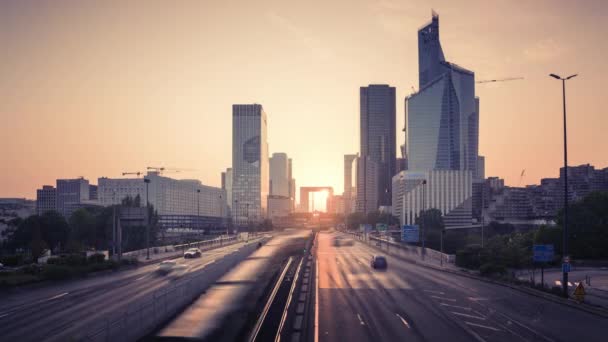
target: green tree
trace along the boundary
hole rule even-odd
[[[440,241],[442,232],[445,227],[441,211],[435,208],[422,211],[417,218],[416,223],[420,229],[421,239],[425,239],[425,246],[429,248],[439,250],[440,248]]]
[[[52,250],[58,251],[66,244],[69,237],[69,227],[64,217],[59,213],[55,211],[48,211],[39,216],[42,235],[42,239],[47,243]]]
[[[86,248],[91,247],[95,248],[97,243],[97,233],[96,220],[97,218],[90,210],[82,208],[84,209],[79,209],[73,212],[69,220],[70,234],[70,239],[74,241],[79,242]]]

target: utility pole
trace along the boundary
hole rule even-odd
[[[426,224],[423,219],[420,223],[424,223],[422,226],[422,252],[421,254],[423,261],[425,258],[426,251],[425,246]],[[426,186],[427,182],[426,179],[422,181],[423,201],[422,210],[423,208],[422,215],[426,215]]]
[[[149,187],[150,179],[148,178],[144,178],[144,180],[146,187],[146,216],[147,220],[146,229],[146,260],[150,259],[149,239],[150,233],[150,217],[149,196]]]
[[[116,242],[117,244],[116,237],[117,234],[116,229],[116,208],[115,197],[116,193],[117,192],[113,191],[112,196],[113,217],[112,226],[112,234],[113,248],[112,250],[113,258],[116,259]]]
[[[576,74],[563,78],[555,74],[550,74],[551,77],[562,81],[563,99],[563,130],[564,152],[564,211],[563,244],[563,263],[564,265],[569,258],[568,253],[568,232],[567,228],[568,224],[568,188],[567,173],[568,169],[567,154],[567,136],[566,103],[566,98],[565,81],[566,81],[577,76]],[[568,297],[568,271],[563,264],[562,267],[563,278],[562,280],[563,296]]]

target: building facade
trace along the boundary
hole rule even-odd
[[[286,153],[273,153],[272,157],[269,159],[270,175],[270,182],[269,187],[270,191],[270,195],[276,196],[280,196],[290,198],[290,163]]]
[[[349,214],[354,212],[355,208],[356,202],[353,202],[356,200],[357,168],[357,154],[348,154],[344,156],[344,189],[343,193],[344,213]]]
[[[163,176],[156,172],[149,171],[145,178],[113,179],[103,177],[98,179],[98,185],[99,203],[104,206],[119,204],[127,197],[140,198],[140,206],[146,206],[146,197],[160,216],[173,215],[184,215],[212,217],[223,217],[227,216],[226,191],[220,188],[203,185],[199,180],[178,180]],[[149,180],[147,189],[144,179]]]
[[[390,206],[392,198],[391,191],[391,181],[396,169],[396,105],[395,88],[387,85],[371,85],[360,88],[360,159],[362,166],[358,167],[357,196],[357,211],[364,212],[376,211],[381,206]]]
[[[249,221],[258,222],[267,216],[267,199],[269,192],[269,165],[267,135],[267,116],[260,104],[244,104],[242,105],[233,105],[233,131],[232,160],[233,178],[232,191],[233,221],[238,225],[246,225]]]
[[[439,17],[433,13],[432,21],[418,31],[419,71],[419,91],[406,98],[407,125],[406,131],[408,170],[418,171],[435,170],[471,170],[474,177],[478,178],[479,100],[475,95],[475,76],[473,72],[445,60],[439,37]]]
[[[80,205],[89,201],[90,189],[89,181],[83,178],[78,178],[76,179],[56,179],[56,199],[57,211],[67,218],[71,217],[71,213],[82,206]]]
[[[36,214],[40,215],[48,211],[57,211],[57,193],[56,188],[50,185],[44,185],[41,189],[37,189],[36,206]]]
[[[472,218],[472,184],[473,172],[466,170],[436,170],[427,172],[405,171],[393,176],[393,183],[398,194],[396,200],[400,197],[402,202],[399,209],[397,205],[393,205],[393,215],[397,216],[402,224],[415,224],[422,211],[430,209],[437,209],[441,211],[446,229],[450,229],[471,226]]]

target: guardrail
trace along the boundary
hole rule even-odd
[[[190,248],[197,248],[204,250],[219,246],[222,246],[226,244],[239,241],[239,237],[235,235],[227,237],[222,236],[214,239],[202,240],[184,244],[150,247],[150,254],[153,259],[161,258],[165,255],[178,252],[182,252]],[[137,259],[147,255],[147,249],[142,249],[123,253],[121,258],[128,258]]]
[[[405,257],[423,259],[428,262],[435,262],[439,264],[443,262],[453,264],[455,263],[455,255],[447,254],[428,248],[424,248],[417,246],[393,242],[372,236],[359,234],[351,232],[345,232],[352,235],[358,240],[371,245],[377,244],[377,247],[386,247],[387,252],[391,252],[391,247],[393,250],[392,252]]]

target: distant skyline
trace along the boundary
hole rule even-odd
[[[122,172],[145,171],[146,166],[178,167],[197,171],[167,174],[171,177],[200,179],[204,184],[220,187],[220,173],[232,165],[232,103],[262,103],[267,114],[269,152],[286,152],[294,162],[293,175],[299,186],[332,186],[337,195],[343,191],[343,156],[359,151],[359,87],[371,84],[389,84],[397,89],[397,146],[403,143],[404,99],[418,83],[417,30],[429,21],[432,8],[441,16],[441,40],[447,59],[475,72],[477,80],[524,76],[524,80],[476,85],[476,94],[481,98],[479,154],[485,156],[486,176],[503,177],[508,185],[536,184],[543,177],[558,177],[563,161],[561,84],[547,74],[580,74],[567,84],[568,102],[569,165],[591,164],[599,168],[608,167],[608,117],[604,106],[608,25],[608,6],[602,0],[477,1],[351,0],[292,2],[272,0],[210,2],[206,1],[50,1],[8,0],[0,2],[0,43],[4,52],[0,69],[0,129],[3,137],[0,164],[0,197],[35,197],[35,190],[60,178],[86,177],[94,184],[99,176],[120,177]],[[519,182],[523,168],[526,176]]]

